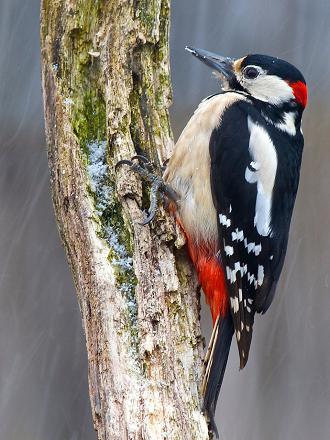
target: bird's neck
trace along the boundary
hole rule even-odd
[[[266,121],[282,131],[283,132],[294,137],[301,134],[301,119],[302,113],[296,108],[292,108],[289,104],[285,103],[280,106],[276,106],[271,104],[259,101],[258,106],[261,114]]]

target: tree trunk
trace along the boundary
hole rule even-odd
[[[147,206],[147,189],[136,175],[124,166],[115,174],[114,165],[118,160],[144,152],[159,166],[171,154],[172,140],[168,111],[171,100],[168,52],[169,0],[43,0],[41,7],[42,70],[46,128],[53,200],[60,232],[73,273],[86,337],[89,367],[89,389],[95,428],[99,439],[162,439],[173,440],[208,439],[207,426],[200,409],[199,385],[201,374],[202,341],[199,322],[199,304],[196,279],[183,248],[184,241],[171,218],[161,209],[155,221],[148,227],[140,226],[141,210]]]

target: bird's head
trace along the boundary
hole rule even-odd
[[[280,107],[284,106],[303,111],[307,104],[307,87],[304,77],[298,69],[289,63],[278,58],[265,55],[255,54],[236,59],[220,56],[216,54],[196,48],[186,47],[187,50],[219,74],[222,81],[224,90],[232,90],[242,92],[247,94],[258,100]]]

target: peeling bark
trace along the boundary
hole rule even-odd
[[[41,12],[42,71],[46,128],[53,200],[59,228],[74,278],[86,337],[89,368],[89,388],[94,423],[99,439],[137,439],[208,440],[207,426],[200,409],[199,383],[201,374],[202,340],[199,323],[199,302],[195,275],[182,247],[184,241],[172,220],[162,209],[150,227],[141,227],[136,221],[141,219],[141,210],[147,206],[147,189],[136,176],[123,166],[116,175],[113,166],[117,161],[144,152],[159,166],[170,154],[173,145],[168,113],[171,97],[168,52],[169,0],[106,1],[102,0],[42,0]]]

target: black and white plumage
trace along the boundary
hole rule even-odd
[[[271,303],[283,264],[287,245],[290,222],[299,180],[299,174],[303,145],[303,137],[299,129],[294,136],[283,132],[266,119],[255,107],[252,100],[240,100],[229,108],[222,116],[219,126],[213,130],[210,140],[211,184],[214,202],[218,216],[219,239],[221,262],[225,270],[231,309],[239,351],[241,369],[245,366],[249,353],[255,312],[264,313]],[[267,107],[263,111],[267,116]]]
[[[199,106],[183,131],[175,147],[164,174],[164,182],[177,194],[176,207],[176,216],[187,237],[188,249],[212,312],[214,330],[206,359],[207,363],[203,384],[204,408],[215,431],[214,414],[231,344],[232,335],[235,334],[240,357],[240,368],[245,366],[249,356],[255,313],[265,313],[273,299],[277,282],[283,266],[287,246],[290,223],[298,186],[303,147],[303,137],[301,129],[301,117],[307,102],[307,87],[302,74],[293,66],[285,61],[265,55],[249,55],[237,60],[227,58],[199,49],[187,48],[187,50],[218,73],[222,79],[223,91],[204,100]]]

